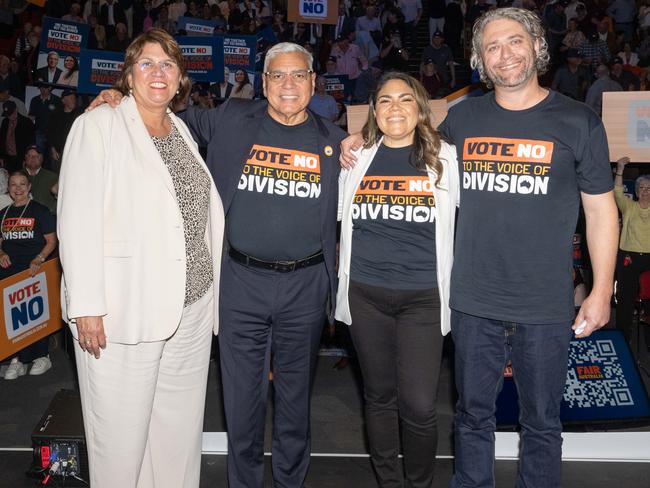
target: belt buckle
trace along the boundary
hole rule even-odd
[[[274,270],[280,272],[286,273],[287,272],[291,272],[295,271],[297,262],[295,261],[285,261],[279,260],[281,261],[276,261],[274,264]]]

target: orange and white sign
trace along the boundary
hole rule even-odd
[[[37,276],[31,277],[29,270],[23,271],[1,281],[0,286],[2,290],[2,325],[0,329],[0,360],[7,358],[36,341],[62,328],[60,301],[60,288],[61,272],[58,258],[45,262]]]

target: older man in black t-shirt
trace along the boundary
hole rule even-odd
[[[281,43],[268,50],[264,70],[264,91],[269,103],[230,99],[219,108],[205,111],[191,107],[182,116],[200,144],[208,147],[208,163],[225,207],[228,248],[222,265],[219,336],[224,402],[228,434],[228,474],[230,488],[262,488],[264,472],[263,448],[269,365],[272,356],[274,396],[273,476],[276,486],[301,488],[309,463],[309,397],[320,335],[336,283],[335,260],[338,165],[338,147],[344,133],[327,121],[306,109],[315,87],[311,55],[297,44]]]

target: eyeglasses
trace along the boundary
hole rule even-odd
[[[157,65],[164,74],[171,73],[178,69],[178,65],[174,62],[170,60],[155,62],[149,59],[142,59],[142,60],[135,62],[140,71],[144,73],[148,73],[154,70]]]
[[[638,189],[640,191],[650,191],[650,186],[639,186]]]
[[[282,83],[289,74],[293,81],[297,83],[301,83],[306,81],[310,76],[313,72],[313,70],[297,70],[291,72],[275,71],[271,71],[264,73],[271,82],[276,83]]]

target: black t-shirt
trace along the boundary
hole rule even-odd
[[[459,160],[461,191],[454,264],[451,283],[451,307],[462,312],[492,319],[529,323],[556,323],[573,320],[574,313],[572,279],[572,236],[576,226],[581,192],[600,195],[613,189],[606,135],[601,120],[585,105],[552,91],[543,101],[528,110],[508,111],[497,104],[493,93],[467,100],[452,108],[439,129],[456,146]]]
[[[12,263],[12,274],[28,268],[30,263],[42,250],[46,243],[44,235],[54,233],[56,229],[55,218],[45,206],[31,200],[26,206],[16,207],[12,205],[0,210],[1,221],[2,243],[2,249],[9,257]]]
[[[239,251],[262,260],[294,260],[307,257],[321,250],[320,220],[320,200],[321,188],[320,161],[318,147],[317,128],[311,116],[304,122],[296,126],[285,126],[275,121],[267,113],[262,123],[257,141],[253,145],[239,181],[238,188],[226,217],[227,234],[230,244]]]
[[[352,280],[375,286],[407,290],[437,288],[435,241],[435,223],[436,209],[430,181],[427,173],[419,171],[408,162],[414,146],[391,148],[381,145],[356,192],[352,208],[353,230],[350,270]]]

